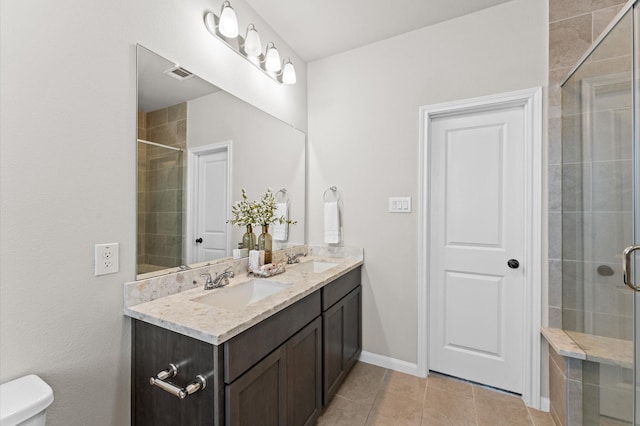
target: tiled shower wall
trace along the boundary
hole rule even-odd
[[[185,157],[184,153],[164,148],[138,143],[138,274],[180,265],[184,263],[182,258],[184,205],[183,201],[184,165]],[[187,104],[183,103],[147,113],[138,112],[138,138],[186,150],[186,126]]]
[[[562,301],[563,295],[562,274],[562,184],[561,103],[561,92],[559,84],[626,2],[625,0],[549,0],[549,74],[548,97],[548,139],[549,231],[549,326],[562,328]]]

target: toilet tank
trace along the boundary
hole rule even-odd
[[[0,426],[45,426],[46,410],[53,401],[53,392],[50,386],[39,377],[35,375],[28,375],[0,385]]]

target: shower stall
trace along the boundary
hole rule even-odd
[[[184,149],[138,139],[138,192],[137,273],[142,274],[179,266],[186,263],[183,256],[184,198],[185,162]]]
[[[640,293],[631,287],[640,284],[640,259],[633,265],[635,244],[640,244],[640,141],[637,128],[640,123],[638,66],[640,59],[640,0],[628,2],[606,30],[571,71],[561,86],[562,106],[562,328],[586,355],[580,366],[581,400],[575,402],[581,406],[582,425],[613,425],[640,424],[639,393],[640,375],[637,367],[640,357]]]

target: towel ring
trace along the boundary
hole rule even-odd
[[[281,188],[276,194],[275,198],[277,203],[285,203],[289,201],[289,198],[288,193],[286,188]]]
[[[333,194],[335,198],[334,202],[339,202],[341,198],[337,188],[336,186],[331,186],[325,190],[323,194],[323,198],[325,202],[329,202],[332,201],[327,199],[327,194],[330,190],[332,194]]]

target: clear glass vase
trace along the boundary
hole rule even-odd
[[[258,238],[258,250],[264,250],[265,254],[265,264],[272,262],[272,236],[268,232],[268,226],[262,226],[262,234]]]
[[[252,229],[252,225],[247,225],[246,228],[246,233],[243,235],[242,240],[242,247],[247,249],[250,250],[255,250],[256,244],[256,237]]]

